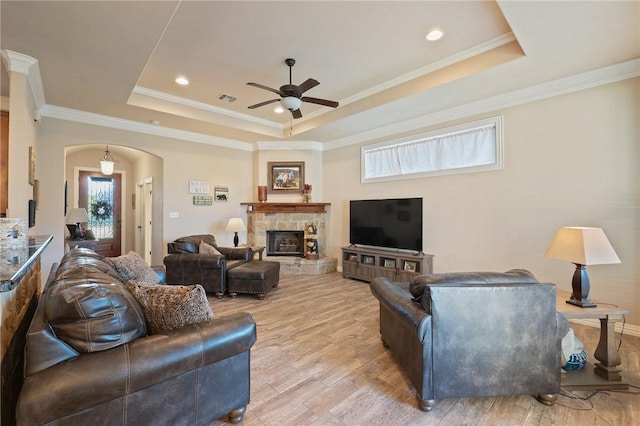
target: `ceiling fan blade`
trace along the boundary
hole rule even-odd
[[[335,101],[328,100],[311,97],[303,97],[300,99],[304,102],[307,102],[316,104],[330,107],[334,108],[338,107],[339,103]]]
[[[301,94],[314,87],[320,84],[317,80],[309,78],[304,82],[300,85],[298,87],[299,93]]]
[[[269,104],[280,101],[280,99],[270,99],[272,100],[265,101],[248,107],[249,109],[253,109]]]
[[[268,87],[258,83],[248,82],[247,85],[248,85],[266,90],[270,91],[277,94],[281,96],[284,96],[284,94],[279,90]]]
[[[301,113],[300,109],[295,110],[291,111],[292,115],[294,119],[298,119],[302,117],[302,113]]]

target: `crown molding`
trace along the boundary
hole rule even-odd
[[[86,112],[68,108],[50,105],[46,105],[41,111],[42,116],[52,118],[92,125],[145,134],[217,146],[246,151],[253,151],[253,145],[249,143],[207,135],[199,133],[164,127],[152,124],[143,123],[104,115]]]
[[[631,60],[594,70],[536,85],[478,101],[359,133],[325,143],[308,141],[285,141],[249,143],[143,123],[50,105],[44,105],[41,110],[42,116],[136,132],[241,150],[250,151],[257,149],[279,150],[292,149],[330,150],[361,143],[384,137],[392,137],[397,134],[452,120],[468,117],[574,92],[640,76],[640,57]],[[2,56],[4,62],[5,56],[4,50]]]
[[[288,141],[259,141],[255,143],[255,147],[256,147],[258,151],[271,150],[304,150],[321,151],[323,150],[322,143],[313,141],[294,141],[290,140]]]
[[[331,141],[323,144],[324,150],[330,150],[361,143],[382,137],[390,137],[394,135],[447,121],[459,119],[528,103],[612,83],[640,76],[640,58],[630,60],[609,66],[513,91],[503,94],[407,120]]]
[[[171,113],[193,119],[226,125],[231,121],[233,126],[241,129],[279,138],[283,137],[285,126],[281,124],[268,120],[258,118],[245,114],[197,101],[169,94],[140,86],[136,86],[128,99],[127,104],[163,112]]]
[[[35,105],[38,110],[45,106],[45,102],[44,91],[39,66],[38,60],[24,54],[5,49],[1,49],[1,53],[2,61],[9,73],[14,72],[20,73],[26,75],[31,91]]]

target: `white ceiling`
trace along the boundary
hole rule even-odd
[[[47,106],[67,108],[142,123],[158,120],[161,128],[171,128],[242,142],[286,140],[329,142],[401,121],[432,114],[479,100],[640,57],[640,1],[563,2],[489,1],[327,1],[323,2],[219,1],[1,1],[1,47],[38,59]],[[292,72],[294,85],[313,77],[321,83],[304,95],[340,101],[337,109],[302,103],[303,119],[292,120],[290,113],[274,114],[274,104],[251,110],[246,107],[278,96],[245,84],[250,81],[276,88],[288,83],[289,73],[284,61],[288,56],[297,60]],[[434,27],[446,33],[439,42],[427,42],[423,37]],[[192,81],[188,87],[178,86],[173,80],[182,74]],[[233,104],[216,99],[223,93],[238,98]],[[6,73],[1,86],[6,96]]]

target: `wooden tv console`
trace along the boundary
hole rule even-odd
[[[383,276],[395,281],[409,281],[417,275],[433,273],[433,255],[427,254],[420,252],[405,252],[391,249],[373,248],[367,248],[355,246],[342,247],[342,273],[344,278],[351,278],[371,282],[375,277]]]

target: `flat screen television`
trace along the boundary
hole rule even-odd
[[[422,198],[402,198],[396,199],[350,200],[350,244],[409,250],[422,251],[423,211]]]

